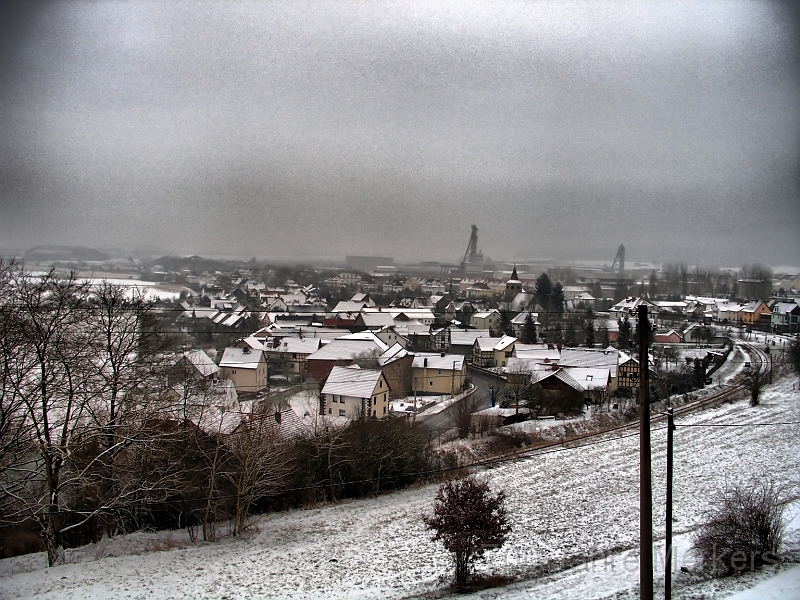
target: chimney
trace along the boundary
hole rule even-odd
[[[443,351],[440,353],[441,357],[445,357],[446,353]]]

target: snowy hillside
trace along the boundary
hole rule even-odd
[[[443,586],[450,577],[449,557],[430,540],[419,516],[429,509],[437,486],[431,485],[382,497],[262,517],[250,535],[209,544],[190,545],[183,532],[137,534],[66,552],[67,564],[46,570],[44,554],[0,560],[0,595],[4,598],[240,598],[273,597],[300,598],[400,598],[418,595]],[[515,584],[504,590],[487,590],[476,597],[514,596],[563,597],[626,597],[637,584],[635,548],[638,537],[638,436],[629,433],[574,449],[558,449],[500,465],[485,472],[493,488],[506,490],[514,529],[504,549],[490,553],[479,570],[540,580]],[[677,420],[675,439],[675,531],[679,536],[678,565],[693,564],[684,551],[709,497],[731,483],[769,476],[800,491],[800,393],[796,378],[783,380],[763,391],[762,405],[751,409],[745,400]],[[656,538],[663,530],[665,428],[660,423],[653,428],[653,478]],[[800,548],[800,525],[795,518],[790,527],[790,548]],[[681,577],[677,577],[675,598],[688,591]],[[618,572],[608,571],[616,563]]]

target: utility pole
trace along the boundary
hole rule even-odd
[[[672,408],[668,408],[668,414],[666,472],[666,509],[665,513],[666,517],[665,530],[665,600],[671,600],[672,574],[672,537],[673,503],[673,433],[675,429],[674,420],[674,412]]]
[[[640,596],[641,600],[653,600],[652,497],[651,454],[649,393],[649,370],[648,341],[649,325],[646,305],[641,305],[638,309],[640,384],[639,392],[640,400]]]

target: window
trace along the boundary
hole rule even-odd
[[[378,416],[376,414],[376,410],[375,412],[374,410],[372,416],[374,417]]]
[[[387,410],[385,406],[383,408],[383,412],[384,416],[386,414],[386,410]]]
[[[432,379],[429,383],[429,384],[432,388],[433,385],[433,383]]]
[[[441,375],[442,373],[441,369],[438,369],[438,373],[436,374]]]
[[[332,414],[332,408],[329,408],[329,414]]]
[[[339,409],[339,416],[342,417],[346,416],[345,411],[344,409]]]

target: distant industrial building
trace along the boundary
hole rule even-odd
[[[348,256],[346,258],[346,268],[353,270],[368,272],[373,272],[378,270],[378,267],[386,267],[394,265],[393,257],[365,256]]]

